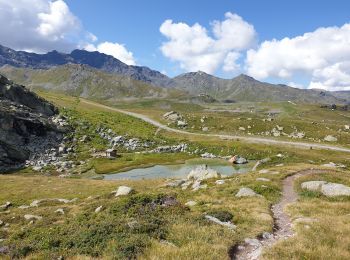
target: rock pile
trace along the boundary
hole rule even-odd
[[[126,136],[122,136],[117,134],[111,129],[103,127],[99,127],[96,129],[96,133],[102,138],[109,142],[110,147],[120,147],[124,148],[129,151],[133,151],[151,147],[151,146],[155,145],[153,141],[141,141],[140,139],[136,138],[132,138],[128,139]]]
[[[166,113],[163,115],[163,118],[171,122],[175,122],[178,127],[186,127],[188,125],[186,121],[184,120],[182,115],[175,111],[171,111]]]

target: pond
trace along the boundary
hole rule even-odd
[[[104,180],[118,180],[123,179],[132,180],[147,179],[168,178],[172,178],[177,179],[184,178],[188,175],[190,171],[198,166],[205,164],[211,168],[215,170],[222,175],[229,176],[235,174],[245,173],[251,170],[253,166],[253,161],[247,164],[239,165],[232,165],[228,162],[224,160],[202,159],[198,159],[194,160],[189,160],[182,164],[168,165],[156,165],[151,167],[145,168],[140,168],[129,170],[124,172],[114,173],[104,175]]]

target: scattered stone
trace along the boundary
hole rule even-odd
[[[8,246],[1,246],[0,249],[0,255],[8,255],[10,252],[10,250]]]
[[[205,218],[210,221],[215,223],[226,227],[231,230],[233,230],[237,227],[232,222],[228,221],[229,222],[224,222],[220,220],[219,219],[209,215],[205,215]]]
[[[195,201],[187,201],[189,202],[185,203],[185,205],[191,207],[197,205],[197,202]]]
[[[307,181],[309,182],[304,182],[301,184],[301,188],[304,189],[306,189],[312,191],[318,191],[320,190],[322,185],[327,183],[324,181]]]
[[[344,125],[344,129],[346,130],[350,130],[350,125]]]
[[[239,197],[249,197],[258,196],[258,194],[253,191],[253,190],[249,188],[243,187],[244,188],[240,188],[240,189],[236,195],[234,196]]]
[[[305,137],[305,133],[301,132],[294,132],[290,134],[289,137],[294,138],[301,139]]]
[[[39,205],[43,200],[34,200],[30,205],[30,207],[38,207]]]
[[[272,239],[273,238],[273,234],[272,234],[268,232],[263,232],[261,236],[263,239],[267,240],[268,239]]]
[[[12,203],[10,202],[9,202],[4,203],[6,204],[0,205],[0,209],[7,210],[11,205],[12,207]]]
[[[264,174],[269,173],[269,170],[267,169],[263,169],[259,171],[260,174]]]
[[[130,194],[133,190],[132,188],[125,186],[120,186],[116,192],[116,196],[115,194],[116,197],[120,196],[124,196]]]
[[[4,225],[4,223],[1,219],[0,222],[0,226]]]
[[[216,171],[210,168],[206,165],[201,165],[194,169],[188,174],[187,178],[188,180],[192,179],[197,180],[203,180],[213,178],[219,178],[220,176],[220,174]]]
[[[166,240],[160,240],[160,243],[165,245],[177,248],[177,246],[175,244],[170,242]]]
[[[42,217],[40,216],[33,215],[27,214],[23,216],[25,217],[24,218],[27,220],[42,220]]]
[[[185,180],[181,179],[180,180],[176,180],[169,182],[168,182],[164,185],[167,187],[177,187],[185,183]]]
[[[236,155],[232,157],[229,160],[230,163],[237,164],[244,164],[248,163],[248,160],[243,157],[239,156],[240,155]]]
[[[22,205],[17,208],[22,209],[27,209],[31,207],[27,205],[26,205]]]
[[[64,215],[65,214],[64,209],[60,208],[56,210],[55,213],[58,213]]]
[[[179,120],[182,119],[182,116],[178,113],[175,111],[171,111],[166,113],[163,115],[163,118],[168,119],[166,120],[174,121],[174,122]]]
[[[266,178],[257,178],[256,181],[260,181],[267,182],[272,181],[270,179]]]
[[[66,199],[53,199],[51,200],[55,200],[59,202],[67,204],[68,203],[72,203],[78,200],[78,198],[74,198],[70,200]]]
[[[187,122],[180,120],[177,121],[177,126],[180,127],[186,127],[188,125]]]
[[[162,198],[161,197],[160,204],[160,205],[166,207],[173,206],[179,204],[179,203],[176,199],[175,197],[171,196],[166,196]]]
[[[318,219],[305,217],[298,217],[300,218],[296,218],[293,222],[294,223],[311,223],[318,222]]]
[[[180,144],[171,146],[160,146],[148,152],[153,153],[165,153],[182,152],[186,152],[188,145],[184,143]]]
[[[329,164],[323,164],[322,166],[326,167],[335,168],[345,168],[347,167],[343,164],[336,164],[332,162],[327,163]]]
[[[33,171],[41,171],[43,167],[39,166],[35,166],[31,169],[33,169]]]
[[[200,180],[196,180],[193,184],[192,187],[193,191],[195,191],[199,190],[199,189],[201,185],[201,181]]]
[[[206,153],[208,152],[201,154],[202,159],[203,158],[207,158],[210,159],[217,158],[217,156],[211,153]]]
[[[328,183],[322,185],[321,190],[322,194],[328,197],[343,196],[350,196],[350,187],[346,186],[342,184],[334,183]]]
[[[225,180],[218,180],[214,182],[216,183],[214,184],[221,185],[225,184]]]
[[[184,183],[181,185],[183,191],[184,190],[185,190],[194,182],[190,180],[191,181],[188,181]]]
[[[332,142],[336,142],[338,139],[335,137],[331,135],[327,135],[324,139],[325,141]]]
[[[246,129],[243,127],[239,127],[240,132],[241,131],[245,131]]]
[[[95,213],[98,213],[102,211],[103,207],[104,206],[100,206],[95,209]]]
[[[203,126],[202,131],[205,132],[209,131],[209,128],[208,127],[204,127]]]

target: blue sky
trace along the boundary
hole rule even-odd
[[[296,0],[292,1],[270,0],[247,0],[243,1],[231,0],[203,0],[199,1],[183,0],[172,1],[152,0],[147,1],[133,0],[118,1],[112,0],[97,1],[67,0],[69,7],[82,21],[86,29],[94,33],[103,41],[109,41],[123,43],[133,52],[139,64],[154,68],[160,71],[165,70],[171,75],[175,75],[181,70],[176,70],[176,64],[169,63],[168,59],[164,58],[159,48],[164,38],[159,31],[160,25],[167,19],[171,19],[175,22],[184,22],[191,25],[197,22],[208,28],[212,20],[221,20],[226,12],[236,13],[254,26],[258,34],[259,41],[269,40],[274,38],[278,39],[300,35],[306,32],[313,31],[319,27],[340,26],[350,21],[350,1],[344,0],[327,1],[321,0]]]
[[[343,89],[350,89],[350,46],[350,17],[350,1],[342,0],[325,1],[305,0],[284,1],[270,0],[194,1],[187,0],[169,1],[154,0],[144,1],[131,0],[127,1],[111,0],[90,1],[82,0],[19,0],[9,3],[5,0],[0,0],[0,22],[13,21],[12,31],[19,31],[23,38],[10,35],[10,30],[0,29],[0,38],[0,43],[16,49],[40,52],[44,52],[54,49],[66,51],[76,47],[100,51],[117,57],[126,63],[147,66],[173,76],[192,70],[202,70],[221,77],[231,78],[240,73],[245,73],[261,80],[276,83],[284,83],[299,87],[314,87],[334,90]],[[217,28],[221,33],[219,37],[214,28],[214,20]],[[20,22],[29,28],[14,26]],[[160,28],[168,19],[173,20],[164,25],[161,33]],[[35,37],[31,37],[33,31],[40,33]]]

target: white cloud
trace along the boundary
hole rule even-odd
[[[0,38],[0,44],[18,50],[22,50],[43,53],[49,51],[56,50],[64,52],[69,52],[76,48],[82,47],[87,50],[92,51],[98,51],[113,56],[130,65],[134,65],[135,61],[133,53],[127,50],[125,46],[117,43],[105,42],[97,44],[98,38],[92,33],[85,30],[82,26],[79,20],[70,10],[67,4],[62,0],[10,0],[0,0]]]
[[[231,71],[238,66],[234,63],[237,59],[237,52],[251,47],[255,42],[256,33],[253,26],[246,22],[239,16],[229,12],[225,14],[225,21],[213,21],[211,29],[214,37],[210,36],[206,28],[197,23],[191,26],[184,23],[175,23],[171,20],[166,20],[160,27],[160,32],[169,40],[162,44],[161,49],[163,55],[174,61],[180,62],[180,67],[185,70],[190,71],[202,70],[208,73],[214,73],[224,62],[224,70]]]
[[[129,65],[136,65],[135,58],[134,60],[133,53],[127,50],[124,45],[118,43],[104,42],[102,43],[101,43],[96,46],[92,44],[87,44],[84,48],[85,50],[90,51],[97,51],[105,54],[110,55]]]
[[[341,27],[334,27],[320,28],[312,32],[293,38],[285,38],[281,40],[264,41],[257,50],[250,50],[247,52],[246,67],[248,74],[259,79],[271,77],[276,77],[284,79],[292,79],[298,75],[303,74],[310,78],[311,83],[309,87],[323,88],[328,90],[350,88],[350,82],[349,78],[350,72],[349,66],[350,58],[350,24],[345,24]]]
[[[77,17],[72,14],[67,5],[63,0],[52,1],[44,0],[18,0],[14,1],[0,0],[0,29],[0,43],[15,49],[22,50],[29,50],[39,52],[44,52],[56,49],[63,51],[72,49],[74,45],[73,40],[76,34],[81,31],[81,25]]]
[[[309,88],[314,88],[330,90],[350,90],[350,61],[344,62],[336,63],[330,66],[320,69],[315,70],[313,74],[313,78],[310,83]]]
[[[240,69],[240,65],[237,62],[238,58],[239,60],[240,54],[237,52],[229,52],[226,57],[224,61],[223,70],[223,71],[228,72],[234,72],[239,70]]]

